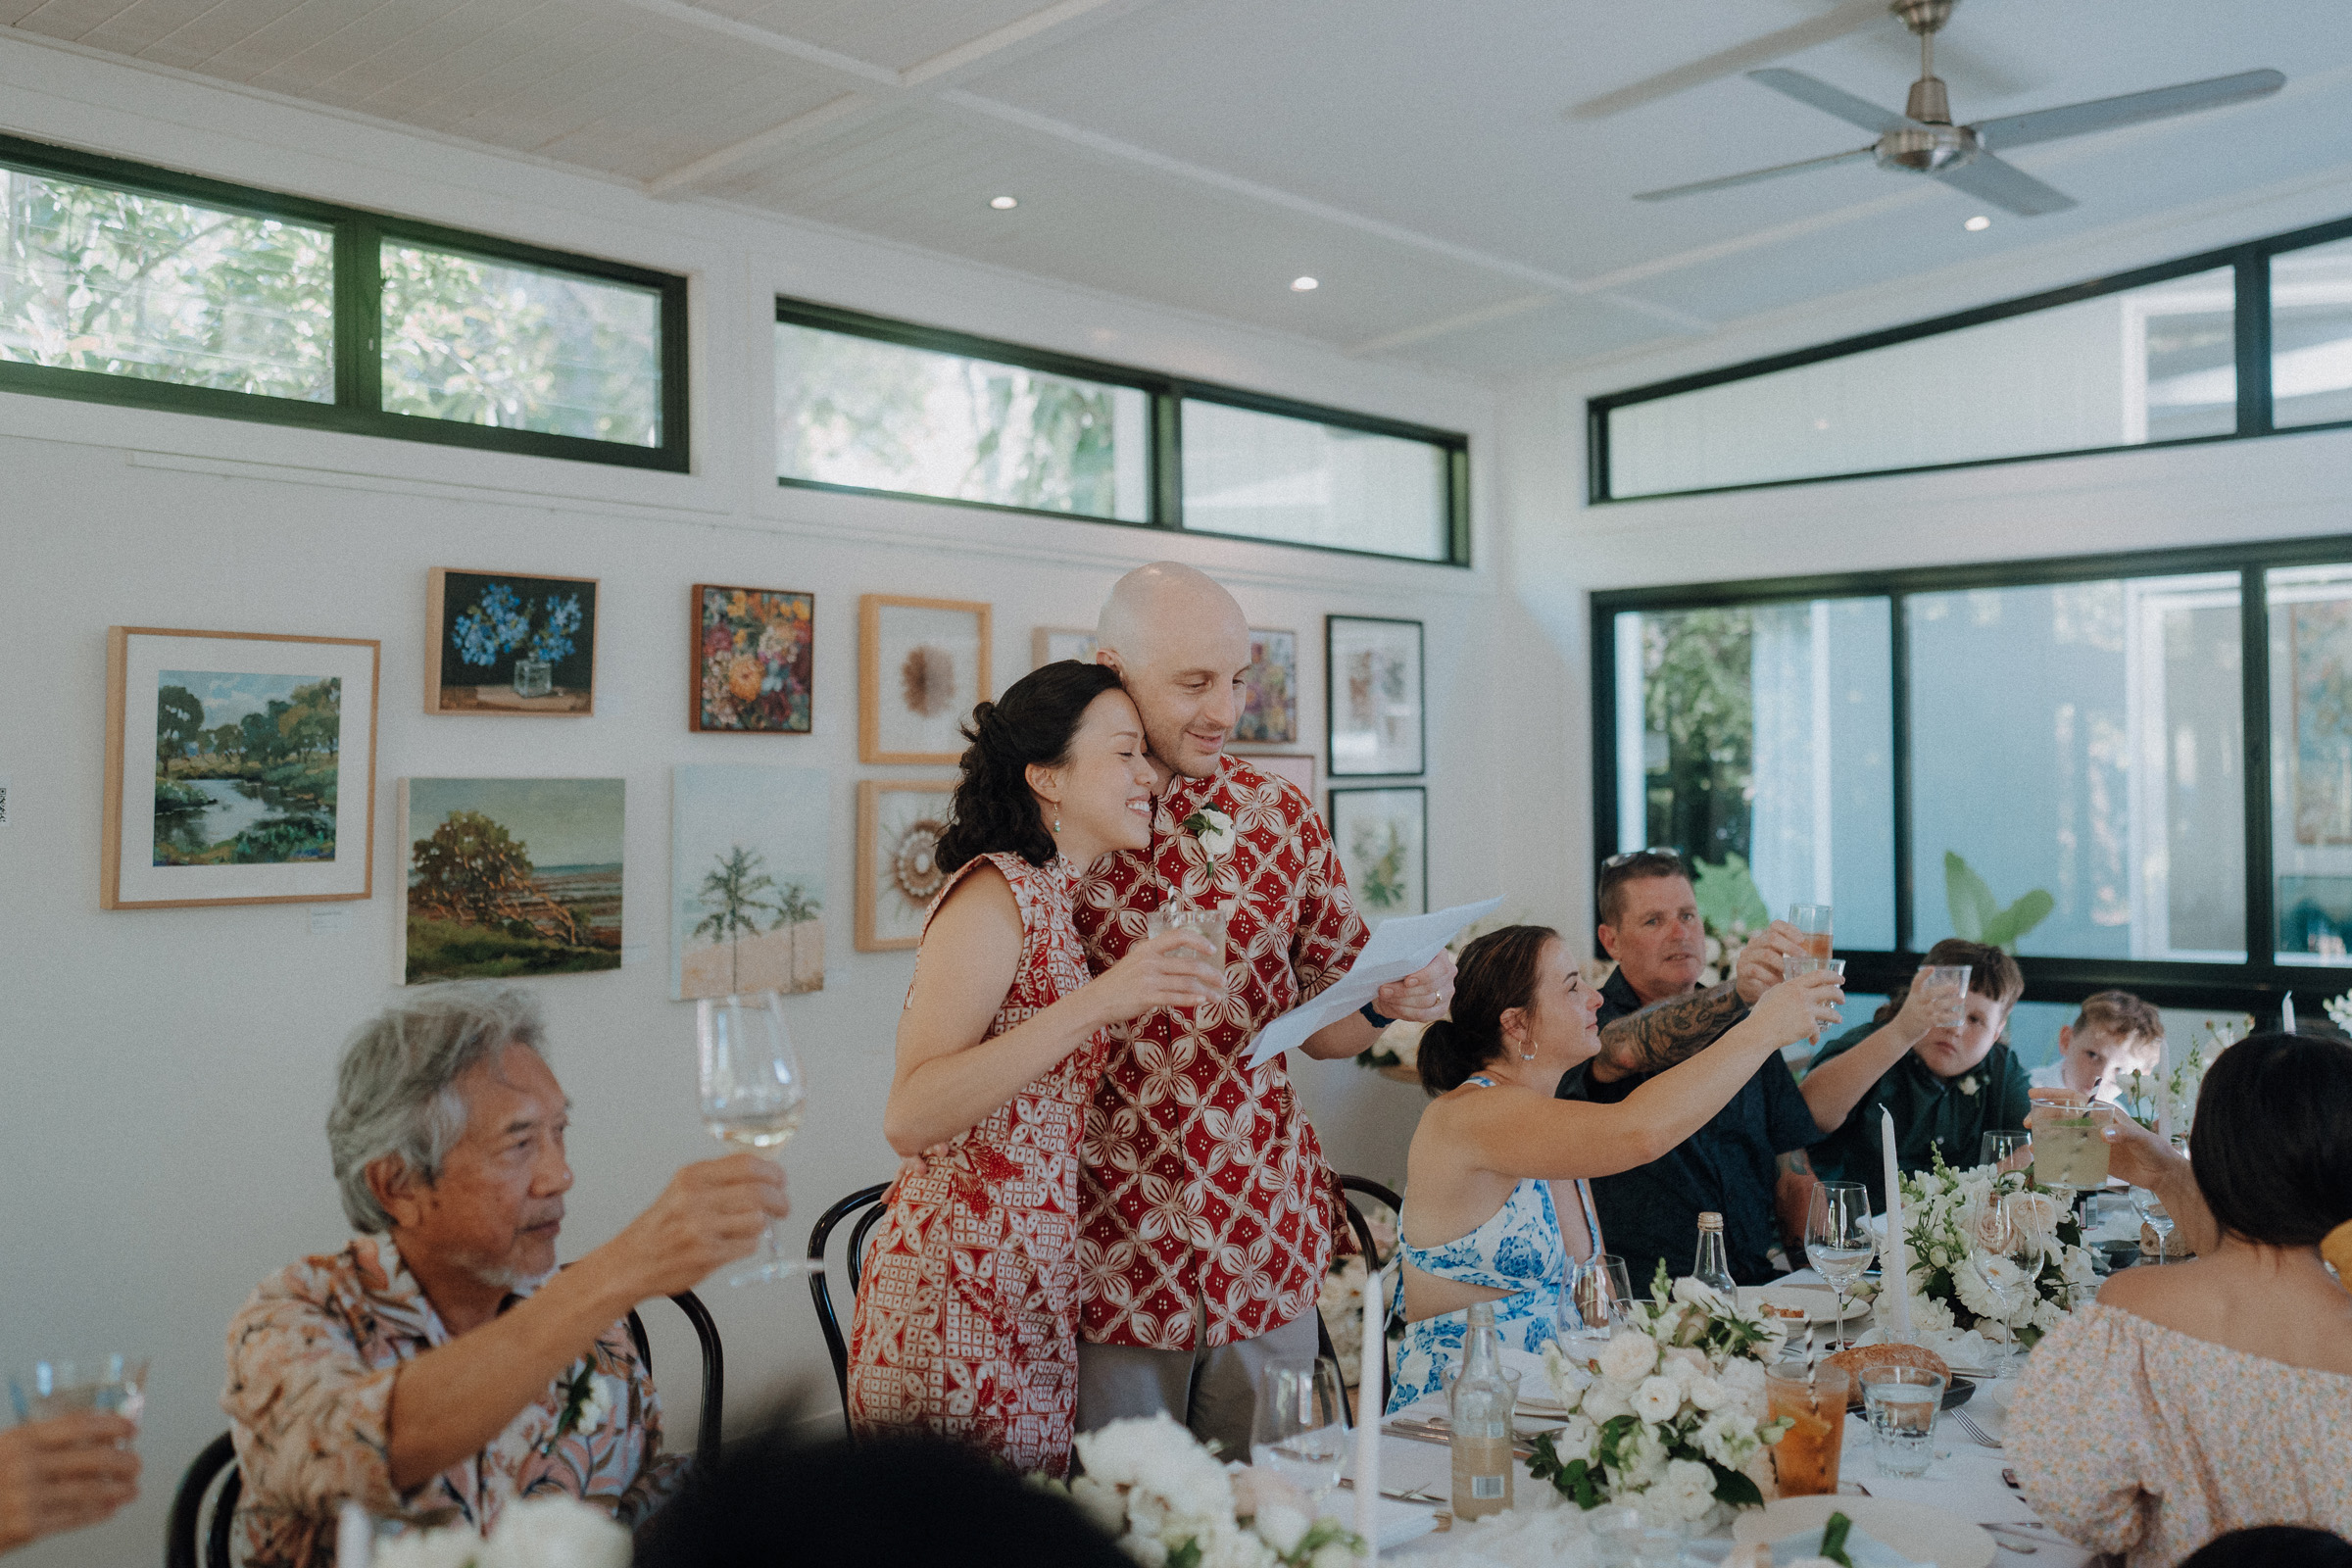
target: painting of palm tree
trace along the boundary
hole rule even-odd
[[[828,848],[828,782],[822,770],[720,765],[677,767],[673,792],[672,994],[681,1000],[770,990],[790,993],[821,990],[823,985],[824,866]]]

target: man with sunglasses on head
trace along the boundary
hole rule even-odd
[[[1706,937],[1689,868],[1675,851],[1650,849],[1613,856],[1601,865],[1597,889],[1599,946],[1618,965],[1601,990],[1600,1054],[1562,1078],[1557,1097],[1616,1103],[1641,1083],[1712,1044],[1743,1017],[1760,995],[1783,978],[1783,960],[1803,951],[1800,935],[1788,922],[1775,921],[1744,944],[1727,980],[1702,989]],[[1653,1164],[1592,1182],[1601,1224],[1613,1251],[1626,1258],[1635,1291],[1644,1294],[1659,1260],[1677,1277],[1690,1272],[1700,1212],[1721,1213],[1731,1272],[1740,1284],[1763,1284],[1775,1276],[1776,1234],[1801,1234],[1803,1194],[1810,1186],[1801,1152],[1822,1135],[1785,1061],[1775,1056],[1699,1132]],[[1787,1193],[1776,1226],[1776,1196]]]

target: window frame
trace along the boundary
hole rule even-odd
[[[1146,460],[1149,517],[1134,519],[891,490],[777,475],[779,487],[881,498],[1102,525],[1187,533],[1197,537],[1422,565],[1469,568],[1471,561],[1467,434],[1097,360],[781,295],[775,301],[777,322],[1143,391],[1146,395],[1151,444]],[[1187,528],[1183,522],[1181,404],[1188,399],[1411,441],[1440,448],[1446,457],[1446,555],[1436,558],[1262,538],[1253,535]]]
[[[2270,261],[2273,256],[2352,237],[2352,216],[2002,301],[1587,399],[1588,503],[1595,507],[2116,453],[2160,450],[2352,427],[2352,419],[2278,427],[2273,423]],[[1864,469],[1623,496],[1612,493],[1608,423],[1611,411],[2085,301],[2226,267],[2233,269],[2236,428],[2230,432],[2126,444],[2042,451],[1913,466]]]
[[[332,238],[333,401],[319,402],[0,360],[0,391],[676,472],[690,472],[688,278],[680,275],[494,236],[255,188],[0,134],[0,166],[42,176],[324,229]],[[387,240],[650,290],[659,298],[661,394],[659,445],[649,446],[391,413],[381,408],[381,245]]]
[[[2352,533],[2315,537],[1984,563],[1592,591],[1589,593],[1594,864],[1617,846],[1616,614],[1818,600],[1884,597],[1889,601],[1893,894],[1896,943],[1891,950],[1841,949],[1853,992],[1882,994],[1907,978],[1922,957],[1913,945],[1914,904],[1910,669],[1906,601],[1917,594],[2223,572],[2238,575],[2247,959],[2218,962],[2019,956],[2033,1001],[2075,1002],[2111,986],[2129,989],[2161,1005],[2230,1006],[2274,1018],[2286,992],[2331,996],[2352,985],[2352,956],[2335,963],[2278,963],[2272,760],[2271,626],[2267,577],[2271,568],[2352,564]]]

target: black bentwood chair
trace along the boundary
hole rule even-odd
[[[183,1475],[174,1495],[167,1528],[166,1568],[233,1568],[230,1540],[234,1512],[241,1496],[241,1483],[230,1435],[224,1432],[205,1446]],[[686,1315],[700,1340],[703,1359],[702,1401],[696,1452],[699,1460],[712,1457],[719,1448],[723,1410],[723,1348],[713,1320],[695,1293],[688,1291],[670,1298]],[[629,1334],[649,1377],[654,1369],[649,1338],[639,1313],[633,1309],[625,1317]]]
[[[1382,1256],[1368,1219],[1349,1194],[1359,1194],[1384,1205],[1400,1218],[1401,1200],[1393,1190],[1369,1178],[1334,1173],[1333,1182],[1351,1231],[1370,1269],[1385,1268],[1394,1256]],[[1318,1306],[1319,1353],[1339,1361],[1327,1325]],[[1347,1369],[1342,1367],[1343,1404],[1351,1425],[1355,1419],[1351,1395],[1346,1384]],[[1384,1332],[1393,1325],[1394,1312],[1384,1318]]]
[[[885,1211],[881,1201],[891,1185],[885,1182],[858,1189],[829,1206],[810,1228],[808,1256],[813,1262],[823,1263],[829,1236],[842,1222],[862,1209],[851,1231],[845,1253],[850,1300],[854,1303],[862,1269],[867,1239]],[[829,1272],[818,1270],[808,1276],[813,1305],[833,1367],[847,1421],[847,1378],[848,1347],[828,1285]]]

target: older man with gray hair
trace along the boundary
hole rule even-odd
[[[345,1052],[326,1130],[342,1203],[360,1238],[336,1253],[311,1256],[263,1283],[230,1323],[224,1405],[242,1473],[237,1560],[257,1568],[316,1568],[332,1562],[337,1507],[350,1498],[376,1515],[468,1523],[486,1534],[505,1505],[518,1497],[567,1492],[635,1526],[674,1490],[683,1460],[662,1455],[659,1400],[622,1321],[639,1300],[681,1291],[755,1248],[764,1224],[789,1212],[780,1167],[748,1152],[683,1167],[643,1215],[559,1275],[555,1250],[572,1178],[564,1150],[569,1103],[547,1063],[543,1024],[528,992],[471,983],[419,988],[355,1033]]]

